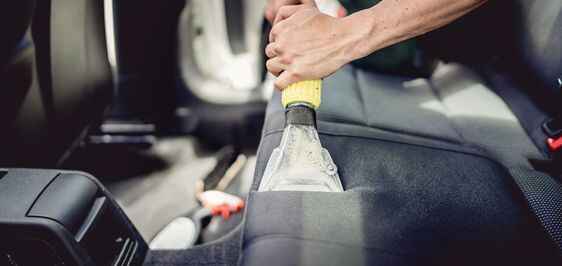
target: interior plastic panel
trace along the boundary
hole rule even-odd
[[[78,175],[68,174],[62,174],[55,178],[53,182],[46,188],[28,213],[28,217],[39,217],[51,219],[60,223],[72,233],[76,233],[92,205],[98,192],[96,184],[88,179]]]
[[[0,181],[0,229],[0,264],[7,260],[12,265],[141,265],[148,249],[146,244],[138,232],[107,191],[95,178],[86,173],[54,170],[0,169],[0,173],[7,173]]]

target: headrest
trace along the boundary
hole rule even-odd
[[[30,24],[35,4],[35,0],[5,0],[0,2],[0,66],[3,66],[8,63],[13,56],[24,35]]]

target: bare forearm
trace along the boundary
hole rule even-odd
[[[351,57],[355,59],[363,57],[371,53],[404,40],[418,36],[443,26],[453,21],[485,3],[488,0],[383,0],[372,8],[364,10],[346,18],[349,19],[356,29],[363,29],[364,36],[363,41],[357,43],[358,47],[350,51]]]
[[[368,55],[378,50],[407,39],[415,37],[447,24],[471,11],[486,2],[486,0],[382,0],[378,5],[343,18],[334,18],[321,13],[316,7],[310,5],[288,6],[281,8],[277,14],[270,36],[270,42],[266,49],[266,55],[270,58],[266,65],[271,74],[278,76],[275,82],[276,88],[283,89],[297,81],[323,78],[331,74],[344,65],[354,60]]]

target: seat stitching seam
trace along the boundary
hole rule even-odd
[[[437,89],[434,83],[431,79],[428,79],[428,84],[432,92],[445,110],[447,112],[444,114],[452,128],[458,135],[463,142],[458,143],[463,146],[468,147],[475,149],[484,154],[489,154],[489,151],[484,148],[469,141],[466,138],[457,124],[449,115],[452,110],[444,103],[444,99],[441,93]],[[487,158],[492,158],[491,156]]]
[[[521,120],[519,115],[515,112],[513,105],[504,94],[499,91],[497,87],[502,86],[495,83],[498,82],[494,82],[494,78],[489,72],[489,70],[485,70],[477,71],[485,84],[486,84],[488,88],[502,100],[510,111],[516,118],[520,126],[536,148],[540,154],[544,156],[545,158],[549,156],[548,152],[547,152],[538,144],[536,140],[533,136],[533,132],[535,132],[538,130],[543,134],[544,134],[543,130],[539,127],[528,128],[523,125],[523,121]],[[509,80],[502,82],[510,82]],[[506,85],[504,85],[510,87],[512,86]],[[518,86],[512,85],[516,87]]]
[[[423,144],[397,140],[392,140],[375,137],[371,137],[357,136],[349,134],[331,133],[324,132],[320,131],[319,134],[324,135],[340,137],[350,137],[364,139],[381,141],[385,142],[401,144],[405,145],[409,145],[437,150],[460,153],[470,155],[489,160],[505,168],[505,166],[494,158],[490,156],[486,153],[482,152],[481,149],[476,149],[478,147],[467,146],[461,145],[458,149],[443,147],[438,147],[437,145]],[[268,132],[262,136],[262,139],[268,136],[284,132],[282,128],[277,130],[273,130]],[[468,148],[473,148],[475,151],[465,150]]]
[[[428,79],[428,84],[432,91],[443,107],[447,112],[444,114],[447,118],[453,129],[459,136],[463,141],[461,145],[475,149],[485,154],[489,154],[490,152],[488,149],[469,140],[465,137],[462,131],[459,127],[457,122],[456,122],[451,118],[450,114],[452,111],[444,102],[444,98],[435,85],[435,83],[430,79]]]
[[[451,118],[449,114],[452,110],[444,103],[444,99],[442,95],[438,91],[433,81],[434,80],[429,79],[427,80],[431,91],[444,109],[446,111],[444,115],[451,126],[451,127],[459,136],[463,141],[464,143],[468,143],[461,131],[456,124]]]
[[[369,126],[363,125],[356,123],[334,121],[318,120],[322,123],[335,124],[335,125],[340,124],[355,126],[368,130],[372,129],[376,130],[385,131],[388,133],[396,133],[411,137],[423,138],[432,141],[438,141],[446,143],[450,145],[457,145],[466,146],[462,143],[450,139],[432,136],[425,134],[414,133],[410,132],[406,132],[390,128],[382,126],[371,127]],[[281,132],[285,129],[281,128],[277,129],[268,130],[263,133],[263,136],[265,136],[279,132]],[[353,134],[348,136],[354,136]],[[318,130],[321,132],[323,130]]]
[[[404,135],[408,137],[412,137],[425,139],[428,141],[436,141],[445,143],[447,145],[459,145],[459,147],[465,147],[462,144],[448,139],[435,137],[422,134],[413,134],[409,132],[404,132],[383,127],[370,127],[353,123],[346,123],[331,121],[318,121],[322,123],[333,124],[337,125],[342,124],[360,127],[367,130],[377,130],[384,131],[388,133],[396,133]],[[333,133],[320,129],[318,133],[332,135],[337,135],[355,137],[360,137],[370,139],[379,139],[383,140],[383,138],[377,137],[368,137],[358,136],[351,134],[345,134]],[[273,130],[269,130],[263,133],[263,137],[276,133],[283,132],[284,129],[275,129]],[[410,144],[409,142],[394,140],[392,142],[406,143]]]

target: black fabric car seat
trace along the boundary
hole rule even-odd
[[[8,58],[0,73],[0,122],[4,125],[0,134],[0,164],[4,166],[31,167],[56,167],[57,162],[79,137],[87,126],[101,117],[111,98],[113,85],[110,66],[108,62],[104,26],[103,1],[74,0],[40,1],[21,1],[4,1],[0,4],[1,20],[0,33],[7,41],[2,41],[2,58]],[[14,49],[17,43],[23,43],[19,49]],[[31,30],[28,23],[33,20]],[[33,33],[24,36],[25,31]]]
[[[534,110],[540,114],[532,117],[531,124],[538,126],[549,114],[524,95],[524,101],[516,101],[504,95],[519,95],[519,87],[499,88],[484,75],[473,70],[473,66],[450,62],[440,65],[430,79],[417,79],[379,74],[347,67],[326,79],[322,105],[318,113],[320,138],[338,166],[345,193],[283,192],[256,192],[265,166],[273,149],[279,144],[284,118],[278,93],[269,104],[257,161],[254,185],[247,203],[241,265],[561,265],[561,250],[545,230],[544,223],[535,213],[512,173],[521,169],[539,176],[529,162],[529,158],[546,159],[550,155],[533,137],[535,128],[530,128],[517,110]],[[547,47],[560,45],[562,27],[546,27],[560,24],[562,3],[555,0],[550,1],[516,1],[504,10],[517,10],[509,24],[521,31],[522,44],[506,50],[531,49],[519,52],[529,56],[510,61],[522,63],[530,60],[536,64],[528,74],[550,80],[550,73],[562,73],[560,62],[548,56]],[[506,55],[504,50],[493,52],[500,56]]]

